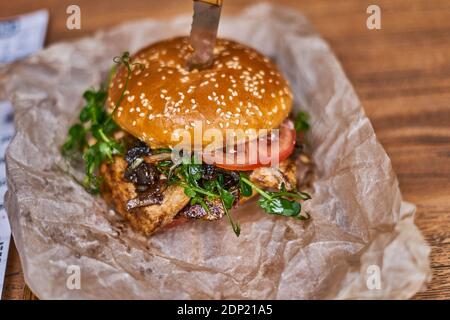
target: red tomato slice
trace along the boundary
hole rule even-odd
[[[245,156],[243,158],[248,163],[239,163],[243,161],[238,161],[238,153],[234,153],[234,160],[231,164],[224,161],[220,163],[215,163],[216,166],[224,169],[236,171],[249,171],[261,167],[268,167],[277,162],[279,163],[289,157],[293,152],[296,141],[296,132],[292,121],[287,119],[282,124],[279,129],[279,137],[278,135],[279,145],[278,154],[271,155],[270,144],[274,142],[269,140],[269,136],[263,140],[257,139],[247,142],[244,148]],[[255,160],[250,163],[249,150],[258,150],[258,143],[262,143],[267,145],[267,159],[263,162],[259,157],[259,153]],[[225,159],[225,155],[223,155],[221,159]]]

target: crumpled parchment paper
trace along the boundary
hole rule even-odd
[[[88,86],[98,86],[112,64],[112,58],[125,50],[134,52],[146,44],[165,38],[188,33],[192,17],[188,15],[164,22],[152,20],[129,23],[74,42],[57,44],[24,61],[3,69],[0,78],[3,97],[11,99],[14,105],[17,134],[7,152],[8,191],[6,205],[27,283],[40,298],[165,299],[227,299],[408,298],[424,287],[430,276],[429,249],[413,221],[415,207],[402,201],[398,183],[387,154],[378,142],[357,96],[329,47],[312,28],[303,16],[290,10],[263,4],[249,8],[239,16],[222,18],[219,34],[249,44],[275,59],[291,83],[297,107],[306,110],[311,114],[312,128],[309,136],[317,173],[312,199],[307,206],[313,219],[307,222],[267,215],[250,203],[234,212],[242,227],[242,235],[237,239],[225,219],[217,223],[193,222],[164,232],[147,239],[133,232],[100,198],[89,195],[62,169],[59,147],[65,139],[68,127],[75,121],[82,103],[81,94]],[[71,290],[66,281],[78,266],[81,274],[81,289]]]

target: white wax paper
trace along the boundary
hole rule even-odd
[[[313,185],[312,200],[306,205],[313,219],[307,222],[267,215],[251,203],[235,211],[234,216],[241,222],[242,234],[237,239],[225,219],[216,223],[192,222],[147,238],[133,232],[126,223],[107,207],[101,198],[91,196],[65,172],[59,148],[65,139],[68,127],[75,121],[82,103],[82,93],[87,87],[98,86],[111,66],[112,58],[125,50],[133,52],[150,43],[168,37],[187,34],[190,28],[191,14],[168,21],[149,20],[130,23],[74,42],[55,44],[31,58],[2,70],[0,74],[2,97],[11,99],[15,108],[17,133],[7,152],[8,191],[6,206],[23,266],[26,282],[39,297],[45,299],[79,298],[132,299],[232,299],[408,298],[424,287],[430,276],[429,249],[413,221],[415,207],[402,201],[398,183],[389,158],[377,140],[359,100],[328,45],[313,29],[303,16],[290,10],[264,4],[252,7],[237,17],[222,17],[219,34],[247,44],[274,58],[291,83],[295,98],[295,107],[309,111],[312,128],[309,137],[317,177]],[[71,276],[79,266],[81,289],[74,288]]]

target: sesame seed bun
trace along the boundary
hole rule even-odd
[[[193,52],[186,36],[155,43],[137,52],[132,58],[132,63],[141,63],[143,67],[134,66],[123,100],[114,113],[114,119],[121,128],[155,148],[172,147],[178,143],[172,139],[172,133],[177,129],[188,130],[193,138],[195,125],[201,123],[203,132],[208,129],[220,130],[225,136],[226,130],[269,129],[277,128],[290,113],[292,102],[292,94],[286,81],[269,59],[253,49],[231,40],[217,39],[214,64],[210,69],[188,71],[186,67],[187,57]],[[122,93],[127,78],[127,70],[122,65],[113,79],[109,87],[108,106],[112,109]],[[208,145],[211,141],[205,140],[203,146]]]

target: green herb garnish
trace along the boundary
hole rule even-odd
[[[245,181],[241,178],[244,177],[245,177],[245,175],[241,173],[240,176],[240,189],[241,195],[243,195],[245,197],[249,197],[253,194],[253,190],[252,186],[244,182]]]
[[[298,201],[302,201],[311,199],[310,195],[306,193],[297,191],[287,191],[283,183],[281,191],[275,192],[262,190],[252,182],[249,179],[246,175],[241,173],[240,178],[242,183],[250,187],[262,196],[258,199],[258,203],[268,214],[280,215],[289,217],[293,217],[300,220],[304,220],[309,218],[309,216],[304,216],[300,215],[301,211],[301,205]]]
[[[310,126],[309,121],[309,117],[308,113],[301,111],[297,114],[297,115],[294,121],[294,126],[297,132],[305,132],[309,130]]]
[[[101,163],[105,161],[112,161],[114,155],[118,155],[123,154],[123,145],[114,139],[114,134],[118,129],[118,125],[113,121],[113,116],[117,108],[122,102],[131,74],[133,65],[130,60],[130,56],[128,52],[124,52],[120,57],[114,57],[115,66],[111,71],[109,80],[107,84],[102,86],[97,90],[88,90],[84,92],[83,97],[86,102],[79,115],[79,123],[74,124],[69,130],[67,139],[61,149],[63,156],[70,157],[80,153],[84,162],[86,175],[83,182],[84,187],[91,193],[98,193],[101,181],[97,174]],[[121,65],[125,66],[127,70],[127,76],[124,87],[118,100],[114,105],[113,110],[109,115],[105,109],[105,104],[107,97],[107,87],[116,69]],[[91,139],[96,139],[92,145],[87,142]]]
[[[171,172],[169,183],[182,186],[186,195],[191,198],[190,205],[198,204],[202,206],[208,213],[210,209],[206,202],[220,199],[226,216],[236,235],[239,236],[241,231],[239,223],[235,222],[229,211],[233,206],[236,200],[236,196],[231,191],[224,188],[224,175],[220,172],[216,179],[210,180],[201,179],[204,168],[201,164],[196,164],[195,160],[182,162],[174,166],[168,163],[156,166],[160,171],[167,176]],[[299,201],[303,201],[311,199],[310,195],[306,193],[297,191],[287,191],[283,183],[281,187],[281,191],[265,191],[250,181],[247,175],[240,173],[238,187],[241,195],[247,197],[251,196],[254,191],[260,194],[260,198],[257,203],[268,213],[281,216],[292,217],[296,219],[303,220],[309,219],[309,215],[301,215],[301,205]]]
[[[239,236],[241,231],[239,223],[235,222],[229,211],[235,202],[236,198],[231,192],[223,187],[224,183],[224,179],[223,174],[218,174],[217,179],[208,180],[202,179],[204,169],[203,165],[198,163],[194,156],[192,159],[188,159],[178,164],[171,164],[157,165],[158,170],[168,177],[168,184],[176,184],[184,188],[184,193],[191,198],[190,203],[191,205],[200,204],[206,212],[210,212],[210,209],[206,201],[210,202],[220,200],[225,214],[235,234]]]

